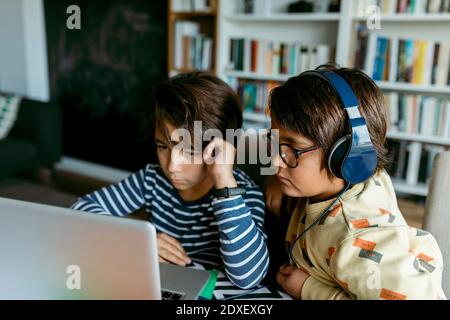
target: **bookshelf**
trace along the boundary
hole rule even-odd
[[[291,75],[276,75],[260,74],[251,72],[247,72],[235,71],[227,70],[222,73],[226,76],[243,79],[255,80],[276,81],[283,82],[288,80],[290,76]]]
[[[241,0],[227,0],[219,2],[218,27],[220,31],[216,56],[217,74],[237,89],[240,82],[283,82],[296,73],[288,74],[260,72],[254,70],[230,68],[230,60],[232,53],[231,40],[235,38],[273,40],[290,43],[297,42],[308,45],[327,44],[334,49],[334,61],[340,65],[350,67],[354,66],[355,35],[358,25],[366,22],[366,18],[358,16],[362,0],[341,0],[339,13],[320,12],[308,13],[286,13],[286,7],[293,0],[255,0],[255,13],[245,14],[240,10]],[[380,19],[383,28],[368,31],[372,33],[389,37],[421,39],[432,41],[450,42],[448,35],[450,28],[450,13],[427,13],[422,9],[415,8],[413,13],[398,13],[386,10],[385,6],[396,1],[384,0]],[[400,132],[389,129],[388,134],[389,141],[408,145],[408,169],[405,177],[393,179],[396,190],[402,193],[421,196],[427,196],[427,184],[418,178],[420,163],[425,147],[429,145],[433,148],[450,148],[450,137],[443,137],[427,134]],[[392,81],[376,81],[381,90],[386,94],[394,93],[416,95],[424,95],[440,98],[450,99],[450,85],[415,84]],[[251,126],[270,125],[270,120],[259,108],[257,112],[244,110],[244,120]],[[368,0],[365,5],[380,4],[375,0]],[[427,0],[415,0],[419,3]]]
[[[382,2],[380,15],[381,29],[368,30],[368,38],[388,39],[391,63],[385,62],[388,68],[383,70],[383,81],[371,74],[372,68],[367,68],[367,60],[364,70],[376,79],[376,82],[385,95],[397,95],[405,97],[420,97],[419,99],[434,99],[438,101],[450,101],[450,83],[439,83],[426,77],[414,79],[414,73],[420,69],[420,58],[431,63],[427,65],[423,62],[421,67],[430,72],[434,63],[431,56],[421,57],[417,58],[418,41],[428,42],[430,47],[436,44],[449,43],[450,17],[450,2],[418,0],[412,2],[402,1],[408,5],[405,9],[408,13],[395,13],[395,6],[400,3],[391,0]],[[442,150],[450,148],[450,137],[447,124],[447,133],[437,134],[437,123],[442,121],[439,116],[448,117],[443,120],[450,123],[450,117],[444,113],[450,113],[450,103],[440,105],[439,113],[435,113],[438,107],[434,105],[420,105],[410,99],[405,109],[408,114],[406,129],[398,131],[392,123],[391,105],[387,104],[390,115],[391,126],[388,132],[389,144],[392,149],[400,148],[401,156],[395,157],[394,165],[397,169],[392,175],[395,188],[398,192],[420,196],[426,196],[428,191],[427,180],[423,178],[430,175],[432,160],[435,154]],[[395,50],[401,50],[396,47],[400,40],[414,42],[414,50],[413,79],[398,81],[401,70],[391,70],[392,63],[397,63],[397,67],[400,69],[400,61]],[[366,18],[361,15],[360,7],[363,1],[352,1],[352,21],[346,33],[351,39],[349,46],[344,55],[346,56],[345,65],[354,67],[355,34],[359,27],[366,22]],[[419,132],[419,126],[433,128],[434,134]],[[438,3],[445,7],[447,12],[437,12]],[[365,0],[366,4],[374,4],[378,1]],[[403,174],[399,176],[398,167],[402,167]],[[434,122],[427,114],[434,113]],[[432,3],[435,9],[425,8]],[[429,9],[435,12],[425,13]],[[436,53],[435,46],[431,52]],[[416,122],[417,126],[409,124]],[[384,79],[387,75],[389,80]],[[400,164],[402,160],[405,164]]]
[[[439,145],[443,146],[450,147],[450,139],[428,135],[430,136],[419,134],[415,134],[389,131],[387,135],[390,139],[402,140],[414,142],[419,142],[428,144]]]
[[[422,183],[411,185],[400,179],[394,179],[396,178],[392,179],[396,191],[401,193],[426,197],[428,193],[428,187],[426,184]]]
[[[233,48],[230,39],[250,39],[259,40],[259,48],[273,40],[277,42],[287,44],[300,43],[305,46],[329,45],[327,56],[332,56],[343,61],[343,50],[338,41],[338,36],[346,20],[350,20],[350,16],[337,12],[286,13],[286,8],[293,0],[255,0],[255,13],[251,14],[240,13],[239,6],[242,2],[241,0],[220,1],[219,29],[220,33],[217,56],[218,75],[225,80],[237,90],[240,82],[250,81],[260,82],[269,81],[282,83],[296,72],[264,72],[252,70],[240,70],[230,67],[230,52]],[[270,126],[270,119],[261,112],[265,106],[261,106],[258,113],[250,110],[244,110],[244,121],[248,122],[247,127],[254,127],[262,123],[267,127]],[[287,33],[286,30],[293,30]],[[331,61],[329,59],[323,62]]]
[[[171,76],[181,73],[198,70],[216,73],[216,52],[217,40],[219,0],[168,0],[168,74]],[[179,25],[184,22],[184,28]]]
[[[406,92],[410,93],[427,94],[437,95],[448,96],[450,95],[450,86],[446,86],[424,85],[418,85],[414,84],[382,81],[376,81],[377,85],[379,86],[381,90],[387,91]]]

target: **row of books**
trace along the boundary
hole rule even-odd
[[[357,16],[365,16],[371,13],[370,7],[376,6],[380,9],[381,13],[386,15],[393,14],[416,14],[439,13],[446,13],[450,12],[450,0],[357,0],[355,8]]]
[[[232,38],[230,41],[230,57],[228,69],[236,71],[251,72],[263,75],[295,75],[307,70],[315,68],[317,66],[334,60],[334,48],[326,44],[310,45],[298,43],[284,43],[286,42],[241,38]]]
[[[171,0],[172,2],[172,8],[171,8],[173,12],[207,12],[211,11],[211,5],[210,0]]]
[[[391,158],[391,163],[387,168],[388,173],[395,179],[404,181],[408,184],[413,186],[419,183],[428,184],[432,172],[433,162],[436,155],[440,152],[445,151],[445,147],[440,146],[416,143],[412,143],[402,140],[390,140],[388,144]]]
[[[393,37],[389,37],[378,35],[374,33],[368,33],[366,28],[363,24],[359,24],[356,31],[357,35],[354,58],[354,67],[364,69],[374,80],[387,81],[394,81],[424,85],[432,85],[443,86],[450,85],[450,42],[438,42],[422,40],[404,39]]]
[[[198,23],[190,21],[177,21],[175,25],[174,42],[174,66],[176,70],[205,70],[203,71],[211,70],[213,58],[212,59],[213,51],[213,40],[205,35],[200,34],[200,27]]]
[[[450,100],[431,96],[395,93],[385,94],[385,101],[389,116],[390,126],[390,131],[414,134],[419,134],[429,136],[444,137],[450,139]]]
[[[275,88],[281,84],[281,82],[273,81],[264,81],[241,79],[237,79],[230,84],[238,94],[241,99],[241,102],[243,106],[244,112],[262,114],[264,114],[266,105],[270,92]]]
[[[289,13],[300,13],[323,12],[339,12],[340,4],[340,0],[319,0],[313,1],[290,1],[291,3],[286,5],[285,11]],[[272,5],[270,0],[240,0],[237,4],[236,10],[238,14],[269,14],[272,10]],[[280,1],[278,0],[271,0],[274,1]]]

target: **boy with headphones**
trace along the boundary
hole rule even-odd
[[[282,266],[277,275],[277,282],[293,297],[303,299],[445,299],[441,284],[443,266],[441,253],[433,236],[422,230],[409,227],[398,208],[395,192],[390,178],[384,169],[388,162],[386,146],[387,117],[382,94],[373,81],[361,71],[327,65],[292,78],[272,91],[268,108],[272,121],[272,129],[279,129],[279,153],[272,161],[278,167],[277,178],[267,191],[268,205],[274,197],[277,189],[290,198],[298,199],[291,216],[286,236],[290,263]]]

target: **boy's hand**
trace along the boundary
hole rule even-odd
[[[160,262],[171,263],[179,265],[184,266],[191,263],[191,259],[187,255],[180,242],[174,238],[164,233],[157,233],[157,243],[159,258]]]
[[[203,160],[208,165],[208,169],[213,179],[215,188],[236,187],[237,184],[233,174],[233,169],[236,150],[233,145],[222,139],[216,137],[208,144],[203,153]]]
[[[266,206],[268,210],[278,216],[280,214],[283,197],[283,194],[280,187],[280,184],[276,176],[271,176],[269,177],[268,177],[265,183],[265,192]]]
[[[301,294],[303,285],[306,280],[310,275],[305,271],[294,266],[288,264],[284,264],[284,265],[280,267],[279,271],[276,277],[277,282],[286,292],[296,299],[301,300]]]

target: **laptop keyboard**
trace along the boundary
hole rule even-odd
[[[161,293],[162,300],[181,300],[184,298],[185,294],[180,292],[171,291],[163,289],[162,288]]]

